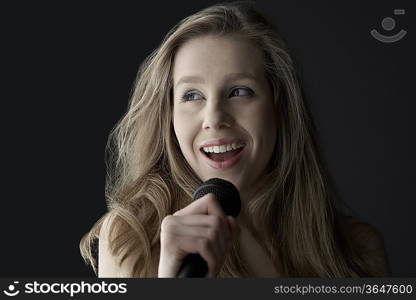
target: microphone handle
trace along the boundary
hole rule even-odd
[[[200,255],[196,253],[193,253],[186,256],[179,271],[177,275],[178,278],[198,277],[200,278],[205,277],[208,271],[208,266],[206,262]]]

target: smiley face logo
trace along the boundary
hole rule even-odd
[[[16,285],[20,282],[18,281],[14,281],[14,284],[10,284],[8,287],[8,289],[3,291],[5,295],[9,296],[13,296],[12,297],[17,295],[21,292],[18,290],[16,290]]]
[[[370,31],[370,33],[374,38],[384,43],[393,43],[401,40],[406,34],[408,32],[402,29],[397,33],[393,35],[385,35],[380,33],[375,29],[374,29]],[[390,17],[385,17],[382,21],[382,26],[385,31],[390,31],[394,29],[396,25],[396,23],[394,19]],[[395,9],[394,12],[395,15],[403,15],[405,14],[405,10],[403,9]]]

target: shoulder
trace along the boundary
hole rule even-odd
[[[342,216],[341,218],[346,230],[349,234],[350,238],[352,239],[362,246],[370,249],[373,248],[378,248],[384,244],[384,240],[383,236],[380,231],[373,226],[365,222],[351,216]]]
[[[102,223],[99,235],[98,250],[98,277],[102,278],[105,277],[131,277],[132,273],[132,269],[131,268],[134,264],[132,257],[127,257],[121,264],[121,258],[119,255],[115,255],[112,250],[111,244],[113,228],[113,219],[107,216]]]
[[[391,276],[391,273],[387,255],[385,248],[384,238],[381,232],[373,226],[356,218],[349,216],[342,216],[341,219],[344,224],[349,239],[353,244],[355,249],[366,261],[368,265],[373,266],[379,276]]]

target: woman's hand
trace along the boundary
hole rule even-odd
[[[180,210],[171,215],[166,216],[163,220],[161,226],[161,248],[158,272],[158,277],[176,277],[184,259],[189,253],[198,253],[208,263],[208,270],[207,277],[212,278],[216,276],[222,267],[231,244],[232,236],[237,232],[238,228],[237,223],[233,217],[225,215],[214,194],[209,193]]]

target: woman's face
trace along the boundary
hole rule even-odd
[[[173,118],[174,130],[184,157],[202,181],[215,177],[223,178],[233,183],[239,190],[242,196],[249,191],[264,172],[274,150],[276,141],[276,112],[273,102],[271,90],[265,75],[262,52],[253,44],[246,40],[234,37],[203,36],[189,41],[180,48],[175,56],[173,74],[174,96]],[[203,146],[208,151],[215,151],[211,154],[205,153]]]

